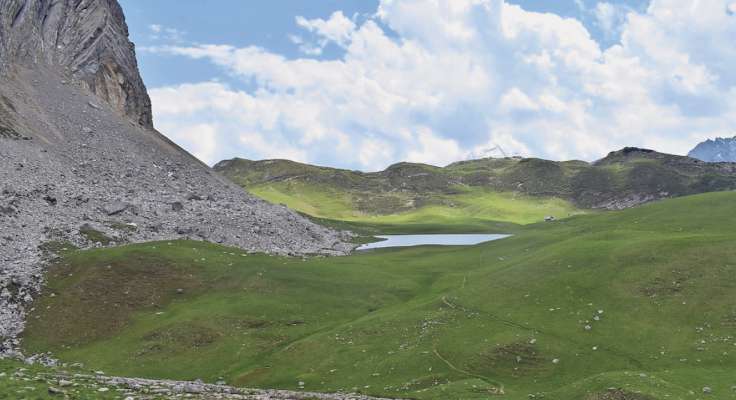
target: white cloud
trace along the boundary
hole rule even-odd
[[[356,27],[355,23],[343,15],[342,11],[335,11],[328,20],[320,19],[307,19],[301,16],[296,17],[296,23],[303,28],[339,45],[344,46],[348,44],[351,36]]]
[[[364,169],[370,171],[376,171],[381,169],[393,161],[394,153],[394,149],[390,143],[372,138],[364,138],[359,145],[358,156],[360,164]]]
[[[306,42],[304,38],[300,36],[292,34],[288,36],[291,42],[297,45],[302,53],[313,56],[318,56],[322,54],[323,50],[322,46]]]
[[[300,36],[290,35],[290,39],[299,46],[300,51],[305,54],[315,56],[321,55],[325,47],[330,43],[334,43],[339,46],[344,48],[349,44],[352,35],[356,28],[356,24],[345,16],[341,11],[336,11],[326,20],[318,18],[314,19],[307,19],[302,16],[297,16],[295,19],[297,25],[312,33],[316,36],[316,41],[311,41],[307,40]]]
[[[217,139],[217,127],[211,124],[204,123],[182,126],[165,122],[159,125],[160,129],[170,132],[170,138],[180,145],[186,148],[196,157],[205,163],[212,164],[220,160],[216,159]]]
[[[488,142],[482,144],[477,146],[470,152],[466,154],[466,159],[473,159],[491,157],[517,156],[523,154],[530,154],[528,147],[514,138],[512,134],[503,128],[499,128],[490,133]]]
[[[515,87],[505,93],[502,97],[500,103],[501,108],[507,111],[533,111],[539,108],[536,103],[523,92]]]
[[[622,25],[627,8],[621,5],[616,5],[606,2],[599,2],[594,9],[594,14],[600,27],[605,34],[611,37],[617,34]]]
[[[430,129],[426,128],[420,128],[418,132],[416,141],[418,148],[409,151],[406,160],[412,162],[446,165],[459,160],[463,159],[466,152],[462,150],[456,141],[452,139],[438,137],[434,135]]]
[[[600,2],[595,9],[600,24],[617,32],[621,42],[603,50],[580,21],[551,14],[533,13],[500,0],[382,0],[375,16],[358,25],[338,12],[324,19],[299,19],[296,23],[318,37],[316,43],[293,36],[296,45],[312,45],[321,52],[327,42],[344,47],[345,55],[332,61],[309,58],[290,59],[262,48],[221,45],[170,46],[144,49],[211,61],[249,84],[247,90],[210,82],[153,89],[156,124],[174,137],[176,130],[204,124],[216,129],[214,159],[240,155],[254,158],[279,156],[341,166],[375,169],[403,159],[444,165],[500,144],[509,153],[559,159],[596,159],[619,147],[635,145],[684,154],[701,138],[733,132],[736,122],[736,47],[730,45],[736,35],[736,17],[728,12],[734,1],[655,0],[642,13]]]
[[[157,41],[163,41],[175,43],[178,43],[183,41],[186,34],[184,31],[177,29],[164,26],[160,24],[152,24],[148,26],[151,33],[149,35],[149,39]]]
[[[307,156],[305,151],[296,147],[273,142],[262,136],[260,132],[244,132],[239,134],[239,139],[242,145],[253,149],[254,152],[258,154],[260,159],[271,159],[278,158],[301,162],[307,161]]]

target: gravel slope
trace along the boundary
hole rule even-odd
[[[127,28],[118,4],[112,0],[51,1],[37,0],[0,0],[0,227],[0,355],[17,352],[18,336],[23,330],[24,308],[42,286],[44,253],[38,246],[64,242],[83,248],[124,243],[185,238],[212,241],[252,251],[289,255],[343,255],[353,250],[346,234],[315,225],[287,208],[271,205],[255,198],[222,177],[155,131],[151,126],[150,103],[137,70],[133,48],[127,37]]]

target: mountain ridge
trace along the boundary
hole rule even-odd
[[[709,139],[700,143],[688,153],[688,156],[708,162],[736,162],[736,136],[729,138],[721,138]]]
[[[443,167],[412,163],[396,163],[379,172],[364,172],[313,166],[285,160],[269,160],[255,161],[239,159],[225,160],[212,167],[242,186],[251,189],[281,182],[294,181],[324,185],[350,191],[358,190],[362,192],[377,191],[389,196],[400,192],[422,204],[427,204],[424,194],[431,192],[450,195],[457,192],[459,188],[482,188],[498,192],[511,192],[537,197],[557,197],[567,200],[584,209],[622,209],[665,198],[705,192],[736,189],[736,163],[706,163],[689,157],[665,154],[646,149],[628,147],[609,153],[606,157],[591,163],[577,160],[565,161],[552,161],[535,158],[508,157],[504,158],[489,158],[456,162]]]

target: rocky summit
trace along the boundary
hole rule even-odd
[[[135,242],[188,238],[215,242],[257,252],[300,255],[309,254],[342,255],[353,249],[344,234],[316,225],[285,207],[271,205],[255,198],[223,178],[153,129],[150,100],[138,71],[133,44],[128,39],[128,31],[121,8],[115,0],[0,0],[0,227],[0,355],[17,352],[18,336],[24,327],[24,310],[42,286],[44,258],[65,247],[89,248]]]
[[[736,162],[736,137],[731,138],[722,138],[710,139],[700,143],[692,150],[688,154],[688,156],[707,162]]]

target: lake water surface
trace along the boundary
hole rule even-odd
[[[403,247],[425,245],[445,245],[449,246],[466,245],[473,245],[485,242],[502,239],[511,236],[503,234],[421,234],[417,235],[380,235],[375,237],[386,240],[362,245],[356,250],[364,250],[391,247]]]

